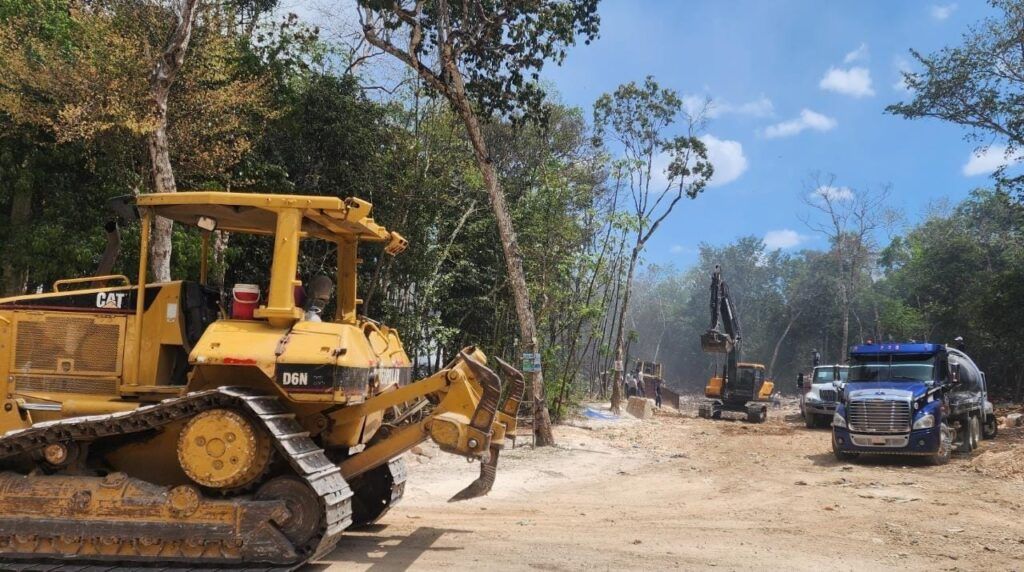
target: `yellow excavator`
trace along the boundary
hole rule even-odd
[[[767,418],[768,404],[774,388],[773,382],[766,377],[764,364],[740,362],[742,338],[738,316],[731,300],[726,282],[722,279],[720,266],[716,265],[712,275],[710,304],[711,320],[708,330],[700,337],[702,350],[707,353],[727,355],[720,375],[713,376],[705,388],[705,395],[709,400],[700,404],[698,410],[699,417],[717,419],[721,418],[723,412],[745,413],[748,422],[763,423]],[[719,329],[719,323],[724,328],[724,332]]]
[[[121,198],[112,205],[122,217],[141,220],[138,281],[110,274],[57,281],[52,292],[0,299],[0,383],[4,387],[0,426],[0,567],[5,570],[88,565],[142,567],[290,570],[331,551],[347,528],[375,523],[403,494],[406,476],[402,453],[430,438],[444,451],[481,461],[480,476],[451,500],[474,498],[491,490],[505,434],[513,434],[525,383],[520,373],[499,359],[495,360],[509,385],[502,398],[501,381],[479,349],[466,348],[445,368],[421,380],[411,381],[411,363],[397,331],[357,313],[357,249],[360,243],[379,243],[392,256],[407,248],[407,240],[373,221],[370,203],[354,198],[210,192],[192,192]],[[229,313],[220,291],[207,285],[210,235],[215,230],[273,237],[269,285],[236,285]],[[200,230],[203,254],[198,279],[148,283],[149,229],[157,216]],[[296,278],[301,241],[326,240],[337,248],[337,274],[301,282]],[[334,320],[321,315],[336,297]]]

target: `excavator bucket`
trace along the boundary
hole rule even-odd
[[[700,336],[702,350],[707,353],[728,353],[732,350],[733,344],[729,337],[716,330],[709,330]]]
[[[504,425],[505,435],[516,430],[516,416],[525,388],[525,380],[523,374],[499,358],[495,358],[503,374],[510,379],[509,389],[497,413],[500,422]],[[481,461],[480,476],[465,488],[451,497],[448,502],[456,502],[476,498],[488,494],[492,488],[496,478],[498,458],[504,443],[492,439],[489,450],[489,455]],[[477,375],[485,374],[472,364],[470,366]],[[475,364],[481,368],[486,369],[497,381],[497,377],[491,370],[481,365]]]

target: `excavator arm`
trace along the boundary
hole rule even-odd
[[[740,325],[738,317],[735,312],[730,298],[727,283],[722,279],[720,266],[716,265],[712,275],[710,294],[711,321],[708,330],[701,337],[702,351],[709,353],[732,353],[735,349],[737,352],[741,340]],[[720,321],[724,332],[718,329]]]
[[[700,338],[703,352],[726,355],[726,361],[721,376],[713,376],[704,390],[707,397],[720,398],[726,394],[726,387],[731,381],[736,379],[739,359],[741,337],[739,320],[731,302],[727,283],[722,279],[720,266],[716,265],[712,275],[710,297],[711,320],[707,331]]]

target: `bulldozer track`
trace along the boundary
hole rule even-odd
[[[190,559],[172,546],[167,547],[172,558],[161,560],[139,554],[119,554],[116,559],[73,556],[73,564],[69,559],[42,554],[2,554],[16,536],[25,531],[14,529],[0,518],[0,570],[61,572],[88,572],[131,569],[159,570],[173,572],[216,570],[265,572],[292,570],[331,551],[352,521],[352,492],[340,471],[302,428],[293,415],[274,397],[243,388],[222,387],[217,389],[196,392],[140,407],[132,411],[38,423],[28,428],[9,432],[0,438],[0,461],[19,455],[34,453],[53,443],[84,442],[158,429],[213,408],[230,408],[247,412],[267,430],[278,453],[287,460],[293,471],[317,493],[321,507],[321,531],[304,546],[294,546],[299,558],[295,562],[263,566],[259,563],[235,559]],[[58,522],[51,537],[37,540],[55,542],[82,533],[77,530],[61,530]],[[126,535],[113,538],[113,542],[131,547],[143,539]],[[110,543],[111,536],[81,537],[80,543]],[[158,537],[155,542],[166,542]]]

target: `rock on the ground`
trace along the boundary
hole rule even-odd
[[[629,397],[626,410],[628,414],[638,419],[647,419],[653,416],[653,402],[649,398],[635,397]]]
[[[1024,414],[1020,413],[1013,413],[1007,415],[1004,419],[1004,427],[1013,427],[1024,426]]]

